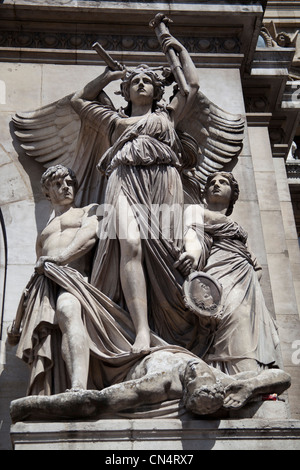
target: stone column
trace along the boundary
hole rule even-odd
[[[268,131],[268,115],[257,116],[248,116],[250,145],[259,207],[270,282],[271,293],[277,325],[278,325],[281,345],[283,368],[292,375],[292,385],[288,392],[290,410],[292,417],[299,417],[300,409],[297,394],[299,388],[300,372],[295,347],[299,349],[300,331],[300,326],[298,310],[299,300],[296,295],[297,281],[299,277],[299,249],[295,250],[297,240],[294,221],[292,215],[292,210],[285,172],[284,163],[280,158],[273,160]]]

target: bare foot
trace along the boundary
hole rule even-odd
[[[223,406],[225,408],[239,409],[245,405],[253,395],[252,390],[247,381],[241,381],[237,381],[227,386],[225,391],[226,395]]]
[[[66,389],[65,392],[76,393],[85,391],[87,390],[83,388],[73,387],[70,389]]]
[[[141,352],[145,353],[149,351],[150,349],[150,332],[148,331],[142,331],[137,334],[137,335],[134,343],[132,347],[132,352],[135,353],[141,353]]]

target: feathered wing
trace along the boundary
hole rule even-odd
[[[73,169],[77,177],[79,185],[76,199],[77,205],[86,205],[93,202],[101,202],[104,192],[106,183],[104,177],[96,171],[96,166],[101,156],[109,146],[109,142],[87,123],[83,123],[71,105],[72,94],[32,112],[18,113],[13,117],[14,131],[17,138],[26,155],[43,164],[46,168],[53,165],[60,164]],[[113,107],[106,94],[102,92],[100,100],[103,104],[108,104]]]
[[[189,172],[189,180],[194,182],[203,189],[208,176],[217,171],[221,171],[225,165],[231,162],[233,158],[237,157],[242,150],[244,133],[244,128],[245,122],[241,115],[235,115],[223,110],[213,103],[199,90],[190,111],[178,125],[177,130],[181,133],[185,133],[193,137],[197,144],[199,150],[196,164],[194,170]],[[190,191],[187,185],[184,190],[188,193],[193,193],[192,184]],[[189,195],[193,198],[193,194]]]
[[[32,157],[37,161],[42,163],[46,168],[52,165],[61,164],[68,166],[72,160],[76,148],[76,144],[80,129],[80,119],[73,109],[70,103],[71,94],[60,100],[45,106],[32,112],[19,113],[14,116],[13,120],[15,127],[15,134],[19,141],[27,156]]]

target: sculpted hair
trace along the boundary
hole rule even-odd
[[[74,183],[74,185],[75,191],[78,187],[78,182],[75,173],[71,169],[66,167],[62,165],[54,165],[56,166],[49,167],[43,174],[41,178],[41,183],[42,189],[45,195],[47,195],[47,192],[49,188],[53,181],[57,180],[59,178],[63,178],[67,176],[70,176]]]
[[[126,110],[123,110],[129,115],[131,111],[130,92],[130,87],[132,79],[137,75],[143,73],[150,77],[154,88],[153,109],[154,110],[156,106],[156,103],[162,99],[164,92],[165,85],[163,80],[159,78],[158,74],[148,66],[142,63],[140,66],[133,70],[129,70],[122,82],[120,88],[121,89],[120,93],[128,103]]]
[[[220,409],[224,402],[225,394],[225,389],[221,382],[217,379],[214,383],[201,384],[199,378],[197,379],[197,360],[192,360],[188,362],[185,370],[183,380],[183,401],[186,408],[194,413],[202,415],[212,413]]]
[[[203,193],[203,196],[205,199],[206,195],[207,189],[210,184],[211,180],[217,175],[221,175],[222,176],[228,180],[231,187],[231,198],[226,214],[228,216],[232,214],[234,205],[238,199],[239,195],[239,187],[238,183],[231,172],[225,172],[220,171],[222,172],[216,172],[210,175],[207,179]]]
[[[218,380],[215,384],[211,385],[204,385],[190,394],[184,389],[183,398],[184,404],[186,408],[196,414],[203,415],[209,414],[214,412],[220,409],[224,403],[225,393],[224,387],[222,385]]]

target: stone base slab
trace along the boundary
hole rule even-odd
[[[104,450],[113,452],[149,450],[158,455],[160,451],[169,450],[179,450],[183,452],[197,450],[300,450],[300,420],[252,419],[207,420],[199,419],[191,420],[169,419],[124,419],[71,422],[19,422],[11,426],[11,437],[14,450]]]

